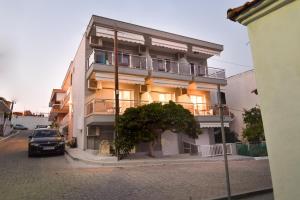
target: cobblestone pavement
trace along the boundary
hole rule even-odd
[[[273,200],[274,198],[273,193],[265,193],[267,194],[263,194],[252,196],[247,198],[243,198],[243,200]]]
[[[177,200],[204,199],[210,199],[225,194],[224,175],[224,168],[222,162],[192,163],[187,164],[124,168],[120,167],[101,167],[84,164],[77,161],[73,161],[66,156],[56,156],[29,158],[27,156],[27,137],[30,131],[23,131],[18,135],[4,142],[0,143],[0,200],[28,200],[91,200],[95,199],[108,200],[126,199],[124,200],[147,199],[164,200],[173,199]],[[268,160],[262,160],[258,161],[252,160],[250,161],[230,161],[231,182],[233,193],[237,193],[254,190],[271,186],[271,181]]]

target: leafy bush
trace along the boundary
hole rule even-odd
[[[141,142],[147,142],[149,145],[149,155],[153,157],[154,149],[154,145],[157,141],[161,134],[166,130],[170,130],[177,133],[183,132],[190,136],[196,139],[201,132],[193,116],[190,111],[182,107],[182,105],[175,104],[174,102],[170,101],[168,104],[154,103],[149,104],[137,107],[138,108],[128,108],[124,113],[119,119],[118,132],[119,134],[117,139],[115,142],[116,148],[119,148],[120,153],[127,154],[133,149],[135,145],[139,144]]]
[[[263,141],[265,140],[263,124],[261,114],[260,108],[259,107],[255,107],[249,110],[245,110],[243,115],[244,119],[244,124],[245,122],[246,127],[243,131],[243,137],[247,139],[250,142],[258,142]]]

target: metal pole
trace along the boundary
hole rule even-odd
[[[115,125],[114,139],[115,141],[118,136],[118,130],[119,112],[119,87],[118,70],[118,38],[117,36],[118,34],[116,29],[114,32],[114,55],[115,61],[114,59],[115,69]],[[116,150],[117,159],[119,160],[119,150],[118,148],[114,149]]]
[[[223,149],[224,161],[225,166],[226,182],[227,192],[228,200],[231,200],[231,193],[230,182],[228,166],[227,151],[226,144],[226,140],[224,128],[224,121],[223,106],[221,100],[220,84],[219,86],[218,84],[218,103],[220,116],[221,126],[222,139]]]

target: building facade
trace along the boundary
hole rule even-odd
[[[239,140],[243,141],[242,133],[245,127],[243,117],[244,110],[248,110],[254,107],[259,106],[259,97],[257,94],[257,89],[254,70],[249,70],[229,77],[227,78],[226,93],[226,105],[230,108],[230,112],[234,115],[232,122],[230,124],[230,129],[236,133],[237,133]]]
[[[300,150],[299,139],[300,106],[298,106],[300,99],[299,85],[300,81],[300,58],[299,54],[300,50],[300,26],[299,22],[300,16],[300,0],[254,0],[238,8],[228,10],[228,16],[231,20],[236,21],[246,26],[248,30],[255,69],[258,90],[266,140],[267,145],[275,199],[298,199],[300,195],[300,191],[298,187],[300,180],[300,175],[299,171],[300,163],[300,158],[299,154]]]
[[[11,121],[10,122],[11,106],[12,102],[6,100],[5,98],[1,97],[0,98],[0,136],[6,136],[10,134],[12,130]]]
[[[171,100],[182,105],[193,113],[203,132],[196,141],[183,134],[178,135],[169,131],[162,134],[155,149],[159,153],[165,155],[176,154],[191,151],[191,144],[215,144],[213,127],[220,127],[220,121],[217,103],[217,84],[221,85],[223,90],[226,84],[225,73],[224,69],[211,68],[207,66],[207,59],[222,52],[223,46],[221,45],[161,31],[97,16],[92,16],[75,56],[71,63],[61,89],[53,90],[50,103],[51,109],[50,119],[55,121],[61,129],[66,131],[68,139],[76,137],[79,148],[97,150],[102,140],[113,141],[115,104],[114,93],[114,30],[118,31],[119,94],[120,98],[120,113],[122,114],[127,108],[155,102],[167,103]],[[147,147],[144,143],[136,147],[134,151],[138,153],[147,152]],[[225,126],[229,126],[230,119],[228,109],[225,109]]]

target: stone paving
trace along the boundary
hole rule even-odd
[[[91,200],[95,199],[108,200],[112,200],[123,199],[127,200],[144,199],[166,200],[171,199],[179,200],[186,199],[211,199],[225,194],[224,175],[224,168],[222,162],[204,162],[184,164],[169,164],[158,166],[136,167],[101,167],[74,161],[66,156],[56,156],[29,158],[27,156],[27,136],[29,131],[23,131],[22,133],[0,144],[0,200],[25,200],[29,199],[34,200]],[[269,165],[267,160],[248,160],[244,161],[230,161],[229,165],[230,169],[232,189],[233,193],[238,193],[255,190],[272,186],[270,175]]]

